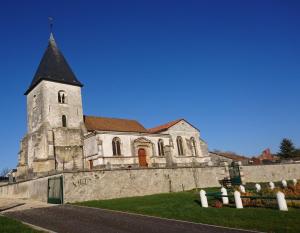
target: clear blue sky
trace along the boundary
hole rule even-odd
[[[257,0],[240,1],[199,1],[162,1],[88,1],[12,1],[1,1],[0,12],[0,56],[1,98],[0,168],[16,166],[20,140],[26,132],[26,98],[22,95],[31,81],[47,44],[49,33],[47,17],[51,15],[55,18],[54,33],[58,44],[79,80],[86,86],[82,89],[84,114],[91,115],[137,119],[148,128],[179,118],[185,118],[200,129],[202,138],[207,141],[210,149],[228,150],[247,155],[256,155],[269,146],[276,153],[282,137],[289,137],[300,148],[300,112],[299,108],[300,88],[300,1]]]

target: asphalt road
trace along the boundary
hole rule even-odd
[[[132,214],[123,213],[100,209],[82,207],[67,205],[61,205],[52,207],[32,209],[21,211],[11,212],[5,213],[5,215],[37,226],[61,233],[132,233],[184,233],[182,232],[196,233],[203,232],[207,233],[224,232],[224,233],[247,232],[245,231],[211,226],[163,219]]]

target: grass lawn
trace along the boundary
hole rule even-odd
[[[256,230],[270,232],[300,232],[300,209],[291,209],[287,212],[283,212],[276,209],[252,208],[237,209],[229,207],[224,207],[219,209],[211,207],[209,208],[202,208],[199,202],[199,195],[194,191],[190,191],[188,192],[184,192],[152,195],[140,197],[123,198],[108,200],[99,200],[76,203],[74,204],[77,205],[102,208],[142,214],[162,217],[164,218],[184,220],[200,223],[204,223],[222,226]],[[214,189],[210,189],[209,191],[214,191]]]
[[[14,220],[13,219],[2,216],[0,216],[0,233],[38,233],[42,231],[37,231],[25,225],[18,221]]]

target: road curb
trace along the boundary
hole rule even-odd
[[[35,225],[22,221],[21,221],[23,224],[28,226],[36,230],[41,231],[48,233],[58,233],[56,232],[45,228]]]
[[[58,232],[52,231],[51,230],[41,227],[40,227],[36,225],[31,224],[23,221],[21,221],[12,217],[7,216],[2,213],[0,213],[0,217],[1,216],[13,219],[14,220],[21,222],[21,223],[30,227],[33,229],[40,231],[42,231],[48,233],[56,233]]]
[[[25,203],[17,203],[19,204],[14,204],[14,205],[3,208],[0,208],[0,212],[4,212],[4,211],[12,209],[20,206],[25,205]]]

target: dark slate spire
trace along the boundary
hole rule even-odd
[[[37,85],[43,80],[46,80],[56,82],[73,85],[82,87],[84,85],[78,81],[63,55],[59,50],[57,46],[54,38],[52,32],[50,35],[48,46],[43,56],[41,61],[28,90],[24,93],[26,95]]]

